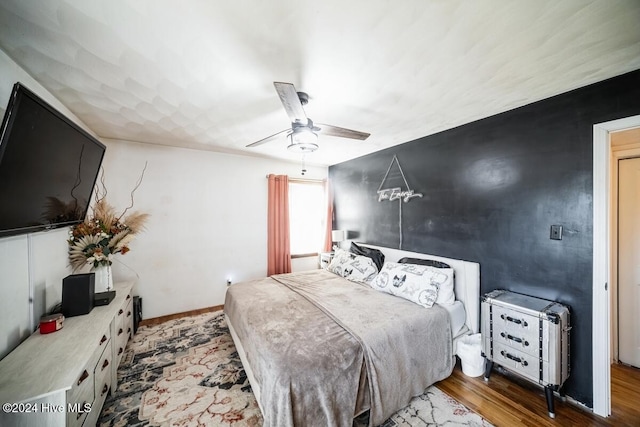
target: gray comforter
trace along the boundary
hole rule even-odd
[[[378,425],[432,384],[450,375],[454,365],[449,317],[445,310],[436,305],[430,309],[346,280],[324,269],[287,274],[249,282],[235,284],[228,289],[224,309],[245,350],[247,360],[260,387],[264,426],[352,426],[354,416],[370,409],[369,426]]]

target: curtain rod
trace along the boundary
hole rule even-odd
[[[293,178],[289,178],[289,181],[292,182],[310,182],[317,183],[326,182],[326,179],[317,179]],[[269,176],[270,175],[266,175],[267,180]]]

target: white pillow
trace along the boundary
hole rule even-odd
[[[375,289],[403,298],[428,308],[435,303],[442,304],[453,304],[455,300],[453,289],[453,269],[441,268],[411,264],[385,263],[382,269],[370,285]]]
[[[364,283],[370,285],[372,280],[376,277],[378,270],[371,258],[354,254],[342,249],[336,249],[333,259],[326,269],[351,281]]]
[[[438,284],[439,288],[436,303],[443,305],[451,305],[455,303],[454,282],[455,274],[453,268],[448,268],[426,267],[433,271],[441,273],[434,277],[434,279]]]

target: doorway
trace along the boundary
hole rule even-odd
[[[640,225],[638,219],[640,215],[640,201],[637,195],[640,191],[640,158],[621,159],[619,163],[618,204],[618,253],[617,312],[618,325],[617,336],[617,360],[622,363],[636,367],[640,367],[640,308],[638,303],[640,291],[640,273],[636,267],[640,262]]]
[[[615,235],[612,231],[613,219],[611,204],[612,186],[617,185],[617,180],[612,180],[612,172],[615,167],[611,163],[612,155],[610,135],[613,132],[640,127],[640,115],[594,125],[593,132],[593,250],[593,318],[592,322],[593,332],[593,413],[607,418],[611,413],[611,375],[610,366],[612,357],[611,329],[612,325],[611,312],[612,314],[610,284],[616,283],[613,279],[617,268],[610,268],[615,265],[612,261],[611,237]]]
[[[612,260],[612,314],[612,333],[611,340],[613,361],[640,368],[640,271],[636,268],[640,263],[640,200],[637,196],[640,192],[640,127],[623,131],[611,133],[612,167]]]

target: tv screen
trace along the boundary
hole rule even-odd
[[[84,220],[106,147],[21,84],[15,83],[0,130],[0,237],[72,225]]]

